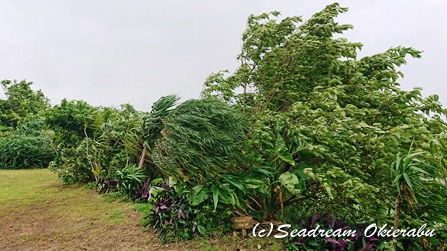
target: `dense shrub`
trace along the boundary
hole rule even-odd
[[[141,191],[144,182],[147,178],[143,171],[135,166],[136,165],[132,165],[119,170],[116,173],[116,177],[118,181],[117,188],[122,194],[134,199],[139,195],[138,191]]]
[[[233,212],[227,207],[221,204],[214,210],[211,199],[206,199],[198,203],[193,201],[204,195],[192,193],[193,189],[189,189],[185,186],[180,184],[171,186],[166,182],[161,181],[161,179],[156,179],[148,183],[147,191],[149,191],[148,202],[152,205],[152,209],[145,217],[147,223],[145,227],[153,227],[160,240],[164,242],[193,239],[197,236],[201,236],[218,237],[228,233],[230,229],[230,223],[229,219]]]
[[[51,146],[51,142],[49,139],[42,136],[31,136],[12,134],[8,134],[7,136],[0,138],[0,168],[9,169],[16,169],[39,168],[46,168],[53,159],[55,154]]]
[[[84,183],[95,181],[98,186],[98,191],[105,192],[117,189],[118,180],[116,176],[121,175],[125,180],[127,175],[123,169],[136,163],[142,152],[142,142],[139,142],[142,122],[140,114],[129,105],[124,105],[120,108],[94,107],[83,101],[72,101],[62,100],[61,104],[54,107],[46,113],[46,124],[55,131],[54,141],[57,146],[58,152],[57,156],[51,165],[51,169],[57,173],[60,179],[67,183]],[[132,188],[133,184],[126,184],[126,191],[122,191],[126,194],[131,190],[138,190],[139,186]],[[123,181],[119,187],[124,190]]]
[[[244,147],[245,123],[244,117],[236,110],[232,109],[230,106],[219,100],[210,98],[201,100],[189,100],[176,107],[165,119],[163,129],[161,133],[163,136],[156,144],[151,156],[155,164],[162,173],[167,177],[172,177],[178,181],[186,181],[192,184],[202,184],[206,182],[218,179],[225,173],[231,173],[244,168],[244,156],[242,153]]]
[[[88,160],[88,156],[86,153],[86,149],[85,144],[81,143],[78,147],[62,148],[58,150],[57,157],[49,164],[49,169],[57,173],[60,180],[67,184],[78,183],[86,183],[93,180],[94,178],[93,172]]]

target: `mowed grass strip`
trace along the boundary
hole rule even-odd
[[[229,236],[216,239],[204,239],[166,244],[160,243],[153,231],[145,231],[141,223],[142,214],[134,210],[135,204],[116,201],[111,202],[107,198],[81,186],[65,186],[58,180],[57,175],[46,169],[34,169],[30,170],[0,170],[0,251],[19,250],[140,250],[161,250],[165,251],[184,250],[192,251],[199,250],[276,250],[286,250],[277,241],[270,239],[251,238],[251,239]]]
[[[159,246],[155,236],[146,232],[139,222],[141,214],[135,211],[131,203],[113,202],[107,202],[101,195],[79,186],[65,186],[58,180],[56,175],[47,169],[34,169],[32,170],[0,170],[0,250],[150,250]]]

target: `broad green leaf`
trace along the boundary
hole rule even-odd
[[[281,152],[283,153],[279,153],[278,157],[282,160],[288,163],[293,166],[295,165],[295,162],[292,155],[290,153],[286,152]]]
[[[299,181],[298,178],[294,173],[288,172],[284,172],[279,176],[279,180],[282,185],[292,194],[297,195],[301,193],[300,189],[295,188],[299,185]]]
[[[188,195],[188,198],[191,205],[194,206],[198,205],[204,201],[209,198],[209,196],[208,189],[206,188],[202,185],[198,185],[193,188]]]

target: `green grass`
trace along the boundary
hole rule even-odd
[[[147,248],[153,242],[157,242],[154,236],[144,232],[138,221],[142,214],[135,211],[131,203],[109,202],[102,196],[81,186],[63,186],[56,175],[46,169],[34,169],[32,170],[0,170],[0,223],[0,250],[16,250],[20,249],[43,250],[77,250],[89,249],[98,250],[105,249],[142,250]]]
[[[142,224],[142,216],[148,210],[148,206],[144,204],[134,204],[129,202],[121,201],[114,196],[109,197],[100,195],[79,185],[65,186],[59,181],[56,175],[47,169],[33,169],[31,170],[0,170],[0,250],[4,251],[11,250],[161,250],[166,251],[177,250],[282,250],[280,244],[274,240],[262,239],[248,239],[229,236],[218,239],[205,239],[176,243],[164,244],[160,243],[152,231],[144,231]],[[135,210],[143,211],[143,214]]]

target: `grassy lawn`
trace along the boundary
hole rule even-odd
[[[166,244],[161,244],[153,233],[144,230],[140,222],[141,214],[134,210],[133,203],[116,202],[108,202],[103,196],[79,186],[63,186],[55,174],[46,169],[35,169],[33,170],[0,170],[0,250],[142,250],[252,250],[281,250],[280,245],[274,243],[270,240],[252,239],[245,239],[226,237],[216,240],[198,240],[189,242]]]

